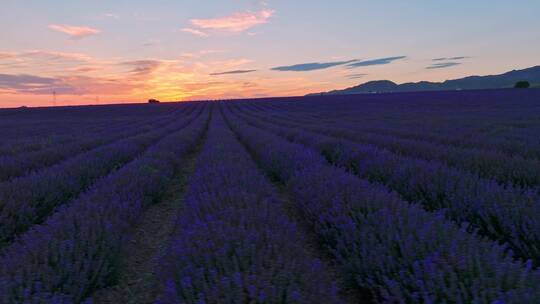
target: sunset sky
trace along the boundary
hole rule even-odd
[[[0,0],[0,107],[53,105],[56,91],[56,105],[65,105],[130,102],[143,102],[149,98],[156,98],[164,101],[298,95],[346,87],[377,79],[388,79],[399,83],[424,80],[437,81],[471,75],[495,74],[540,64],[540,1],[440,1],[436,0],[384,1],[346,0],[342,1],[240,0],[124,0],[120,1],[102,0]]]

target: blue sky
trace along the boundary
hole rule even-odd
[[[52,91],[56,91],[58,102],[68,104],[101,102],[138,101],[153,97],[169,100],[296,95],[345,87],[376,79],[387,79],[399,82],[426,80],[436,81],[476,74],[491,74],[540,64],[540,1],[282,1],[278,0],[256,1],[229,0],[217,1],[142,0],[130,1],[3,0],[0,12],[1,39],[0,44],[0,106],[50,104]]]

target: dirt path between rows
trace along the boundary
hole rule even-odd
[[[93,302],[97,304],[119,303],[123,304],[142,303],[154,303],[160,289],[157,274],[157,259],[164,254],[175,227],[175,221],[179,210],[183,204],[184,196],[187,191],[189,178],[195,170],[196,159],[206,139],[206,133],[199,142],[196,148],[185,159],[185,163],[178,171],[166,192],[161,202],[157,203],[146,210],[139,224],[135,227],[132,239],[125,249],[125,255],[123,259],[124,265],[119,276],[118,284],[95,292],[92,297]]]

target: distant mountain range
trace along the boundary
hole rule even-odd
[[[532,87],[540,87],[540,66],[536,66],[530,68],[519,70],[514,70],[500,75],[478,76],[473,76],[441,82],[431,82],[425,81],[410,83],[397,84],[388,80],[382,80],[372,81],[352,87],[340,90],[335,90],[327,92],[308,94],[308,96],[321,95],[335,95],[352,94],[375,93],[398,92],[425,91],[454,90],[491,89],[506,88],[510,88],[514,86],[516,82],[524,80],[529,82]]]

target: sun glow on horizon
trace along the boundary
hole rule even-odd
[[[439,81],[473,75],[496,74],[537,65],[537,55],[540,51],[540,33],[523,33],[522,28],[540,28],[540,21],[534,13],[540,6],[539,2],[520,0],[521,6],[497,0],[489,8],[477,3],[469,3],[466,12],[458,6],[444,6],[434,3],[393,3],[345,1],[338,6],[321,0],[306,3],[272,0],[215,1],[214,5],[186,0],[165,0],[158,5],[139,1],[125,3],[55,0],[48,1],[32,0],[24,1],[6,0],[0,13],[0,26],[3,30],[0,46],[0,107],[94,104],[126,102],[145,102],[150,98],[173,101],[300,95],[349,87],[368,81],[385,79],[400,83],[426,80]],[[460,14],[460,24],[455,23],[455,14]],[[514,45],[527,45],[527,48],[515,48]]]

